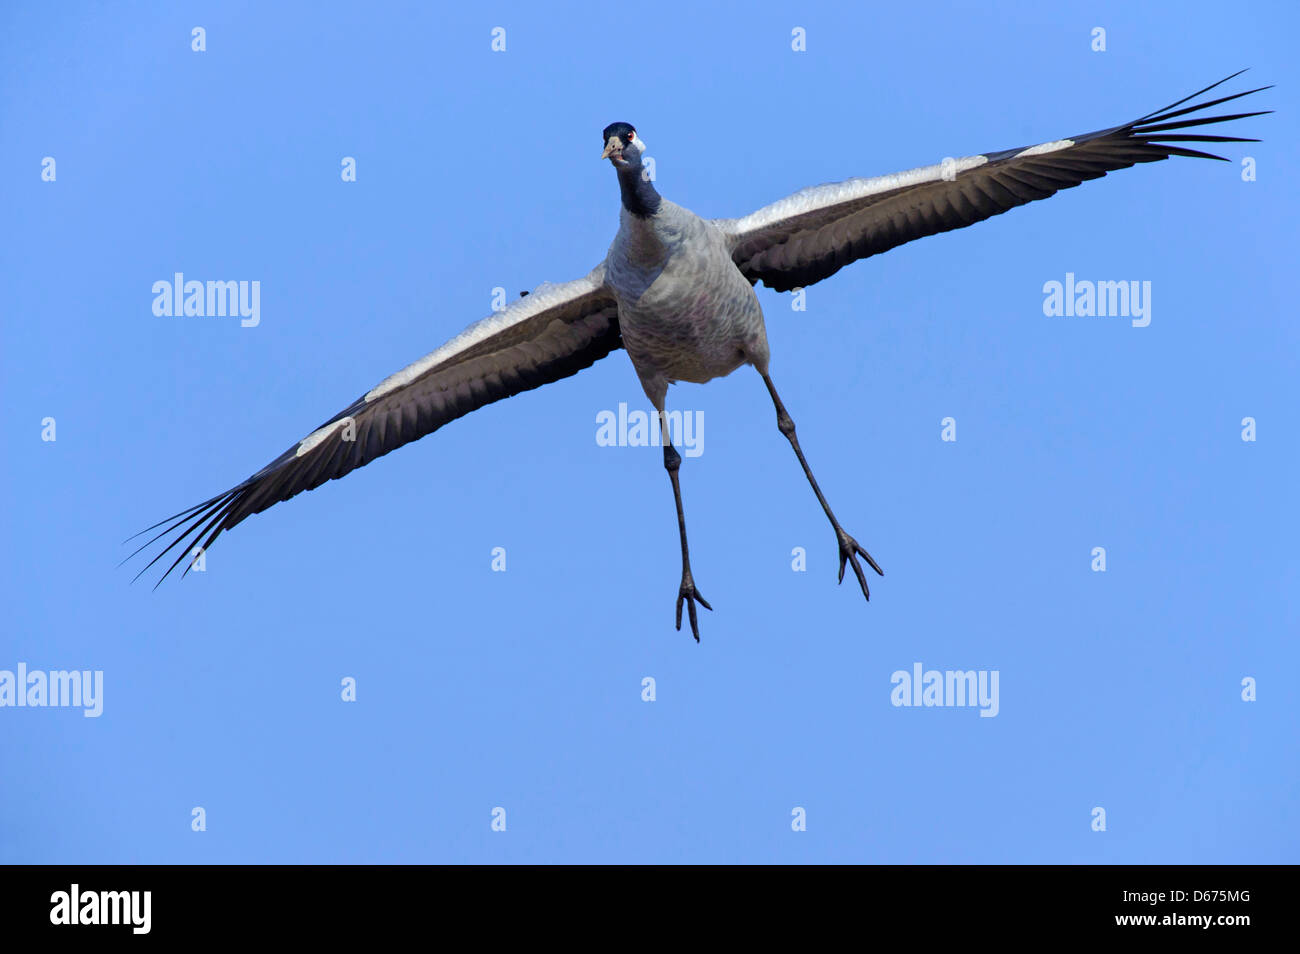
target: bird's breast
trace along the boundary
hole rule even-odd
[[[608,262],[606,280],[618,299],[620,324],[625,346],[640,375],[655,374],[671,380],[702,382],[726,374],[760,354],[766,361],[766,342],[761,311],[753,289],[732,262],[721,242],[702,234],[673,248],[659,261],[639,261],[632,255],[620,255],[617,242]]]

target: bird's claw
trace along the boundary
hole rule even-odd
[[[883,571],[867,551],[851,536],[841,529],[837,528],[840,564],[839,569],[838,580],[841,584],[844,578],[846,562],[851,564],[859,583],[865,598],[870,599],[869,590],[864,573],[858,558],[860,554],[878,575],[883,576]]]
[[[692,633],[696,642],[700,641],[696,605],[697,600],[705,609],[712,611],[712,607],[704,597],[699,593],[688,570],[683,576],[676,604],[676,630],[681,631],[683,604],[684,600],[688,609],[688,615]]]

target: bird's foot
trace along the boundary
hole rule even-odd
[[[883,571],[867,551],[850,535],[841,528],[836,526],[839,546],[839,569],[838,580],[841,584],[844,578],[846,562],[851,564],[858,580],[865,598],[870,599],[869,590],[864,573],[858,558],[860,554],[878,575],[883,576]]]
[[[695,585],[689,568],[684,568],[683,575],[676,604],[676,630],[681,631],[683,604],[684,600],[688,608],[688,615],[691,628],[695,641],[700,642],[696,605],[696,601],[706,609],[712,611],[712,607],[697,589]]]

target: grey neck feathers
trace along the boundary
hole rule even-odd
[[[617,168],[623,207],[635,216],[645,217],[655,214],[661,205],[661,197],[652,184],[643,174],[643,166],[638,156],[636,161]]]

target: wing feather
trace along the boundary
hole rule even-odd
[[[735,263],[752,283],[762,282],[779,291],[811,285],[856,260],[881,253],[918,238],[966,226],[1119,169],[1176,156],[1215,159],[1222,157],[1172,143],[1253,142],[1257,139],[1176,131],[1263,115],[1269,110],[1187,119],[1180,118],[1272,87],[1260,87],[1183,108],[1175,108],[1236,77],[1240,72],[1164,108],[1125,125],[1032,146],[963,158],[872,179],[853,179],[805,189],[742,218],[715,221],[728,240]]]
[[[239,485],[141,531],[161,530],[133,553],[133,557],[161,539],[168,544],[137,574],[137,578],[179,546],[181,551],[160,578],[159,583],[181,564],[196,546],[209,547],[223,531],[231,529],[251,515],[346,474],[482,406],[572,375],[622,346],[615,301],[605,284],[603,264],[581,279],[559,285],[545,284],[497,313],[474,324],[446,344],[390,376]]]

